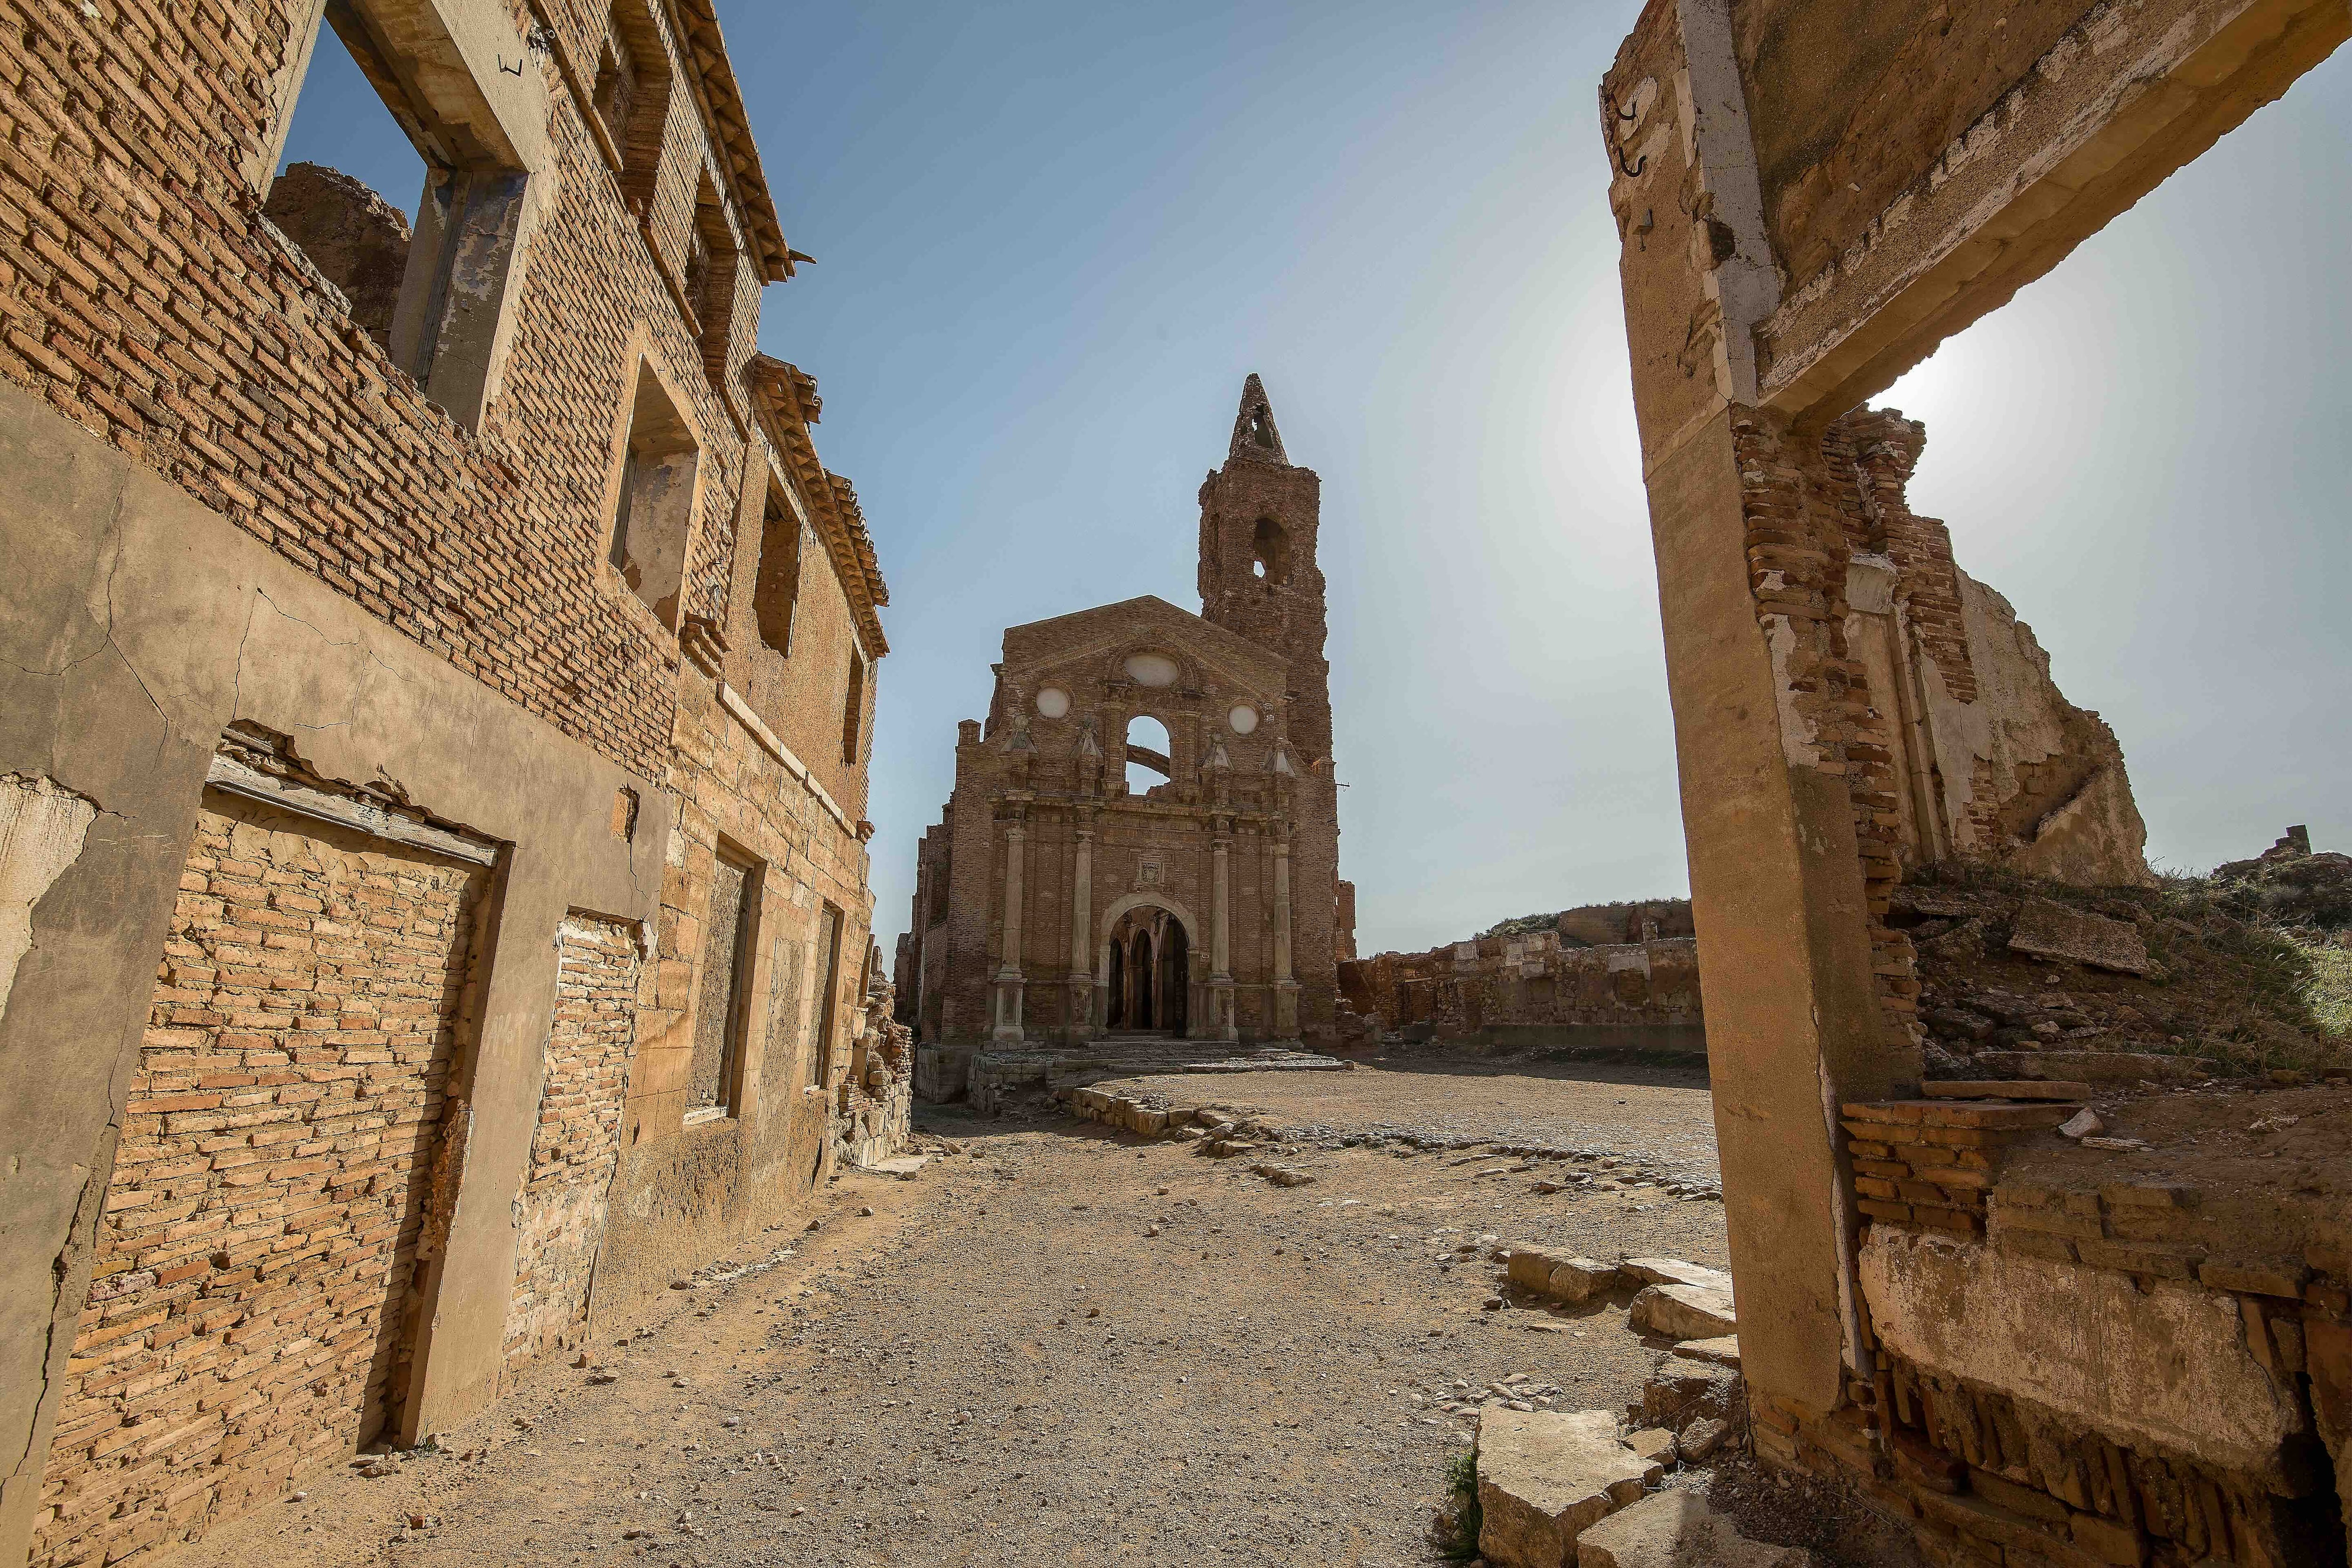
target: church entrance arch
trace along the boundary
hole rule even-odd
[[[1105,911],[1097,942],[1097,986],[1102,999],[1101,1024],[1106,1029],[1120,1033],[1149,1032],[1185,1036],[1195,1013],[1192,969],[1192,916],[1173,900],[1131,894],[1118,900]]]

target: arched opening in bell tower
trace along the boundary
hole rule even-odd
[[[1286,581],[1289,574],[1288,536],[1280,524],[1270,517],[1260,517],[1255,525],[1253,540],[1253,575],[1271,585],[1278,585]]]

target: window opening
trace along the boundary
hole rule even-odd
[[[1129,794],[1143,795],[1172,777],[1171,743],[1169,731],[1164,722],[1149,715],[1138,715],[1129,721],[1125,735],[1126,761],[1125,779]]]
[[[687,1121],[691,1122],[730,1115],[735,1111],[746,1011],[745,985],[755,936],[758,877],[754,864],[722,849],[715,861],[704,933],[703,971],[689,1066]]]
[[[672,630],[677,627],[688,542],[691,530],[699,454],[691,432],[648,364],[639,362],[609,554],[610,563],[637,596]]]
[[[383,0],[327,0],[286,128],[283,157],[264,195],[263,214],[342,298],[350,316],[436,405],[468,428],[477,425],[489,395],[528,177],[504,143],[455,42],[445,34],[420,32],[404,11],[398,33],[376,27],[371,15]]]
[[[849,651],[843,731],[843,761],[854,765],[860,761],[867,663],[860,650],[853,644]]]
[[[1286,581],[1288,574],[1288,555],[1286,532],[1279,524],[1270,518],[1260,518],[1255,525],[1253,542],[1254,560],[1252,574],[1270,584],[1279,584]]]
[[[821,972],[816,1037],[810,1051],[810,1084],[822,1086],[828,1081],[830,1052],[832,1048],[839,984],[842,914],[836,907],[827,902],[821,906],[816,953]]]
[[[779,654],[789,657],[800,582],[803,526],[781,487],[771,479],[764,500],[760,551],[754,587],[755,616],[762,641]]]
[[[727,376],[740,255],[723,206],[707,169],[701,174],[685,271],[686,292],[699,331],[707,374],[713,383],[722,386]]]
[[[650,203],[656,181],[672,88],[668,57],[644,0],[616,0],[608,15],[608,34],[600,50],[598,74],[593,96],[596,111],[622,160],[620,183],[625,203],[641,214]]]
[[[411,216],[425,183],[428,167],[346,47],[330,28],[316,42],[287,136],[284,154],[262,211],[346,299],[352,320],[389,352],[393,321],[413,239]]]

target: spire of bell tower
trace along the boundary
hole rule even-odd
[[[1258,375],[1253,372],[1246,378],[1229,447],[1229,460],[1239,459],[1288,466],[1268,399]]]

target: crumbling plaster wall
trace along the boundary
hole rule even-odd
[[[650,921],[667,825],[649,813],[627,839],[611,831],[615,792],[653,786],[501,699],[119,453],[68,431],[30,394],[0,385],[0,483],[14,499],[0,529],[0,552],[16,565],[0,586],[0,772],[49,782],[93,807],[80,850],[41,896],[0,1024],[0,1145],[7,1149],[0,1244],[0,1342],[11,1358],[0,1378],[0,1448],[31,1466],[0,1474],[0,1540],[24,1540],[92,1259],[90,1241],[148,1013],[147,987],[114,982],[153,973],[218,735],[240,720],[286,736],[318,774],[389,789],[514,850],[478,921],[489,975],[475,1024],[479,1047],[452,1088],[469,1106],[471,1134],[459,1162],[468,1198],[456,1206],[436,1282],[437,1314],[419,1347],[411,1420],[446,1423],[494,1398],[515,1257],[509,1198],[520,1184],[538,1107],[541,1047],[554,1001],[555,953],[546,936],[573,906]]]

